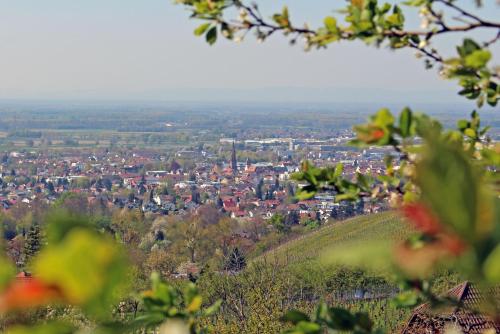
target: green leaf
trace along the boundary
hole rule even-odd
[[[217,27],[213,26],[215,27],[210,28],[206,34],[206,40],[208,44],[213,45],[217,40]]]
[[[206,23],[202,24],[194,30],[194,34],[197,36],[200,36],[204,34],[207,30],[210,27],[211,23]]]
[[[289,310],[282,318],[283,321],[286,321],[296,324],[302,321],[309,322],[310,320],[309,316],[299,311],[295,310]]]
[[[419,7],[425,4],[429,0],[408,0],[410,1],[406,1],[402,4],[409,6]]]
[[[390,110],[386,108],[382,108],[372,117],[373,123],[378,126],[383,128],[394,124],[395,119]]]
[[[10,261],[3,257],[0,257],[0,291],[1,291],[11,282],[15,275],[15,268],[13,264]]]
[[[7,330],[7,334],[55,334],[53,333],[62,334],[71,334],[77,332],[76,328],[68,324],[60,322],[54,322],[46,324],[31,326],[16,326]]]
[[[371,332],[373,325],[373,323],[367,313],[357,313],[356,312],[355,317],[356,324],[364,330],[368,332]]]
[[[477,50],[465,57],[465,64],[470,67],[477,69],[479,69],[483,67],[488,63],[491,58],[491,52],[487,50],[481,49],[482,50]]]
[[[483,265],[483,271],[486,278],[490,283],[495,284],[500,284],[500,245],[497,246],[489,255],[486,259]]]
[[[457,122],[457,126],[459,130],[463,131],[467,128],[469,127],[469,122],[466,120],[460,120]]]
[[[345,331],[353,329],[356,323],[354,316],[348,311],[344,309],[338,308],[330,308],[329,311],[330,318],[330,322],[329,326],[333,329],[341,330],[345,330]]]
[[[458,46],[457,49],[458,52],[461,57],[464,58],[469,55],[473,53],[475,51],[480,50],[480,46],[474,41],[472,39],[466,38],[463,42],[462,46]]]
[[[134,325],[147,326],[156,326],[164,322],[166,319],[164,312],[152,312],[150,311],[147,313],[139,316],[134,319]]]
[[[202,298],[199,294],[192,299],[192,300],[187,306],[186,310],[189,312],[196,312],[200,310],[202,305]]]
[[[422,191],[422,198],[438,217],[441,224],[447,225],[466,240],[474,240],[477,230],[475,226],[478,215],[478,207],[480,192],[479,187],[481,183],[474,169],[460,144],[449,143],[442,140],[429,138],[429,144],[421,162],[417,166],[417,183]]]
[[[326,27],[330,33],[337,33],[338,31],[336,18],[329,16],[324,19],[325,28]]]
[[[53,244],[58,243],[63,240],[66,236],[76,228],[89,229],[93,228],[89,220],[83,217],[72,214],[64,210],[58,209],[52,212],[51,212],[48,218],[47,235],[49,244]]]
[[[282,17],[288,20],[289,18],[289,11],[287,6],[284,6],[282,10]]]
[[[325,321],[328,316],[328,307],[326,303],[322,301],[317,306],[315,312],[316,321],[320,320],[321,321]]]
[[[126,274],[126,263],[123,252],[112,241],[85,229],[76,228],[72,231],[59,243],[50,245],[40,253],[33,264],[33,270],[35,275],[44,282],[59,287],[68,301],[72,304],[80,306],[92,313],[99,315],[106,311],[110,304],[115,302],[124,286],[124,278]]]
[[[296,195],[296,198],[299,200],[306,200],[312,198],[316,194],[317,190],[317,188],[313,185],[307,185],[303,187],[298,189],[298,191]]]
[[[399,293],[392,301],[392,302],[396,307],[400,308],[404,308],[413,307],[417,305],[420,299],[419,298],[418,294],[413,290],[409,290]]]
[[[344,165],[341,163],[337,163],[334,170],[334,174],[333,177],[336,178],[341,177],[344,169]]]
[[[399,121],[399,125],[401,133],[401,136],[404,138],[408,137],[412,134],[410,133],[412,122],[412,111],[407,107],[406,106],[401,113]]]
[[[195,284],[191,282],[190,282],[185,286],[184,291],[184,299],[187,304],[191,303],[199,294],[198,290]]]
[[[399,6],[395,5],[393,8],[393,14],[388,16],[386,20],[391,26],[396,27],[401,27],[404,23],[405,18]]]
[[[321,327],[320,325],[315,323],[302,321],[303,322],[299,322],[295,327],[293,333],[310,334],[319,334],[321,331]]]
[[[209,316],[213,315],[218,312],[222,304],[222,300],[217,300],[215,303],[205,309],[204,309],[203,313],[205,316]]]
[[[464,130],[464,134],[469,137],[472,138],[476,138],[477,134],[476,131],[470,128],[468,128]]]

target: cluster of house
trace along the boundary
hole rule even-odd
[[[326,220],[331,217],[338,218],[369,212],[376,212],[384,208],[384,203],[335,203],[334,196],[325,193],[310,200],[297,201],[292,198],[299,185],[290,180],[292,173],[299,171],[299,162],[289,159],[278,162],[238,162],[233,143],[231,160],[225,163],[199,159],[190,165],[189,169],[184,168],[180,162],[168,159],[157,152],[144,150],[139,153],[102,151],[98,153],[80,151],[62,152],[48,156],[37,152],[28,153],[8,152],[0,160],[0,209],[8,210],[15,205],[28,205],[38,198],[50,203],[54,202],[64,193],[76,193],[87,198],[89,203],[98,203],[102,206],[135,209],[156,214],[182,214],[196,209],[202,204],[212,204],[236,219],[269,218],[278,212],[285,214],[292,212],[301,219]],[[345,173],[376,171],[383,172],[383,164],[380,159],[364,152],[349,152],[338,153],[338,161],[345,162]],[[317,159],[316,164],[326,164],[325,160]]]

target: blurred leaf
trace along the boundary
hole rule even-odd
[[[204,309],[203,313],[205,316],[209,316],[213,315],[219,311],[222,304],[222,300],[218,300],[213,304],[205,309]]]
[[[469,122],[466,120],[460,120],[457,122],[457,126],[459,130],[463,131],[467,128],[469,127]]]
[[[343,330],[352,330],[356,323],[354,316],[348,311],[344,309],[338,308],[330,308],[329,311],[330,321],[329,325],[332,329]]]
[[[211,23],[204,23],[199,26],[194,30],[194,34],[197,36],[200,36],[204,34],[207,30],[210,27]]]
[[[14,265],[9,260],[5,258],[0,256],[0,292],[3,290],[14,277],[16,273]]]
[[[6,334],[70,334],[78,332],[73,326],[65,323],[57,322],[53,322],[55,323],[50,323],[46,324],[31,326],[15,326],[7,330]]]
[[[315,312],[316,321],[324,321],[328,316],[328,307],[326,303],[322,301],[317,306]]]
[[[436,120],[424,114],[417,114],[415,118],[416,124],[416,133],[420,136],[426,138],[434,138],[438,137],[442,130],[442,125]]]
[[[296,324],[302,321],[309,322],[310,320],[309,316],[299,311],[295,310],[290,310],[286,312],[286,313],[282,318],[283,321],[286,321]]]
[[[296,198],[299,200],[306,200],[312,198],[316,194],[317,190],[317,189],[315,186],[307,185],[306,186],[299,188],[297,194],[296,193]]]
[[[195,312],[199,311],[202,305],[202,298],[200,295],[196,295],[187,306],[187,311],[191,312]]]
[[[404,108],[400,115],[399,124],[401,135],[404,138],[409,137],[411,134],[410,129],[411,131],[412,119],[412,111],[408,108]]]
[[[374,124],[380,127],[387,127],[394,124],[395,119],[390,110],[386,108],[381,108],[373,117],[372,115],[372,120]]]
[[[489,255],[484,263],[483,268],[484,274],[487,279],[490,283],[496,284],[500,284],[500,245],[497,246]]]
[[[424,204],[420,203],[412,203],[404,206],[402,210],[403,214],[413,225],[416,229],[424,233],[429,234],[436,234],[443,231],[443,228],[440,224],[437,218]]]
[[[418,293],[414,290],[407,290],[401,292],[395,297],[393,298],[392,302],[396,307],[401,308],[415,307],[420,301],[420,299]]]
[[[434,140],[425,151],[422,161],[417,166],[417,183],[422,191],[422,198],[439,219],[440,223],[450,227],[466,240],[472,240],[476,237],[475,226],[478,215],[479,189],[480,182],[468,158],[459,146],[439,140]]]
[[[409,278],[425,278],[432,274],[437,264],[445,264],[449,265],[456,256],[462,254],[466,248],[461,240],[453,236],[445,234],[440,234],[431,238],[421,238],[401,243],[395,250],[393,258],[395,259],[399,269]]]
[[[321,326],[318,324],[310,322],[302,321],[301,321],[291,330],[287,331],[287,333],[300,334],[317,334],[321,333]]]
[[[193,302],[199,295],[198,289],[197,288],[195,284],[191,282],[190,282],[185,286],[184,291],[184,299],[187,305]]]
[[[457,47],[457,50],[459,54],[462,58],[464,58],[469,55],[478,50],[480,50],[480,47],[476,42],[469,38],[465,38],[462,45]]]
[[[150,311],[147,313],[139,316],[134,319],[134,324],[141,326],[151,327],[152,326],[156,326],[164,322],[166,318],[165,314],[161,312],[152,312]]]
[[[34,273],[38,278],[47,283],[59,287],[64,295],[70,303],[77,305],[96,315],[100,315],[108,310],[109,305],[116,301],[118,292],[123,288],[126,275],[126,263],[123,252],[110,240],[84,229],[77,228],[68,233],[64,240],[58,244],[49,245],[36,259],[33,265]]]
[[[62,302],[65,298],[62,291],[58,286],[46,284],[37,278],[31,278],[24,280],[14,280],[0,296],[0,312],[4,313],[12,311],[29,309],[55,303]]]
[[[69,232],[76,228],[87,228],[91,229],[94,227],[90,224],[90,220],[84,217],[75,215],[65,210],[59,209],[51,211],[47,218],[48,223],[47,226],[47,231],[48,241],[50,244],[59,242],[64,239]]]
[[[477,69],[484,67],[489,61],[491,59],[491,55],[490,51],[486,50],[477,50],[465,57],[465,63],[466,65],[471,67]]]
[[[161,325],[158,331],[158,334],[191,334],[194,332],[190,330],[190,326],[185,322],[180,319],[169,319],[162,325]]]
[[[206,34],[206,40],[208,44],[212,45],[216,42],[217,38],[217,27],[215,26],[211,28],[210,28]]]
[[[372,321],[367,313],[356,313],[355,316],[355,321],[357,325],[358,326],[364,330],[368,332],[371,332],[373,326],[373,322]]]
[[[337,22],[335,18],[330,16],[329,16],[324,19],[324,21],[325,27],[332,33],[337,33],[338,29],[337,26]]]
[[[361,142],[367,144],[372,144],[385,145],[390,142],[390,138],[389,134],[387,130],[375,125],[369,124],[370,125],[359,126],[355,126],[354,129],[357,135],[357,139]]]

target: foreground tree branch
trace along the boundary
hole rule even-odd
[[[381,4],[376,0],[352,0],[348,6],[342,10],[346,24],[340,24],[334,16],[325,16],[322,26],[315,29],[306,24],[301,26],[292,22],[288,8],[284,7],[281,12],[275,13],[267,18],[262,15],[256,3],[249,4],[240,0],[177,0],[192,12],[191,17],[207,21],[195,30],[195,35],[204,35],[209,44],[215,43],[219,33],[227,39],[240,42],[251,32],[255,33],[257,40],[263,42],[272,35],[279,32],[289,39],[291,44],[296,44],[299,39],[303,40],[305,50],[325,48],[333,42],[359,40],[378,47],[385,45],[393,49],[409,48],[417,51],[417,57],[424,57],[426,68],[431,68],[437,65],[440,74],[447,78],[457,80],[462,88],[460,94],[477,101],[479,107],[486,103],[493,106],[497,104],[500,94],[497,69],[488,65],[492,57],[488,48],[500,39],[500,23],[484,19],[474,13],[459,6],[456,2],[447,0],[419,0],[405,1],[404,5],[418,8],[421,21],[421,30],[410,30],[406,28],[403,7],[399,5]],[[476,30],[493,31],[494,37],[478,43],[469,39],[459,48],[458,57],[445,58],[434,44],[436,37],[453,34],[462,35]],[[464,24],[454,25],[449,22],[447,18],[456,14],[460,16],[453,19]],[[238,13],[236,18],[233,13]]]

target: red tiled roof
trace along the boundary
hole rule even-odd
[[[473,312],[472,310],[480,311],[483,306],[485,299],[480,290],[476,289],[470,282],[465,282],[446,292],[446,296],[455,300],[464,307],[450,306],[436,310],[432,310],[430,304],[424,304],[417,307],[401,334],[443,334],[448,326],[454,326],[460,329],[463,334],[481,334],[490,329],[494,329],[496,333],[500,333],[500,323],[493,320],[488,316],[477,312]],[[498,302],[500,298],[500,287],[490,289],[487,293],[491,296]]]

